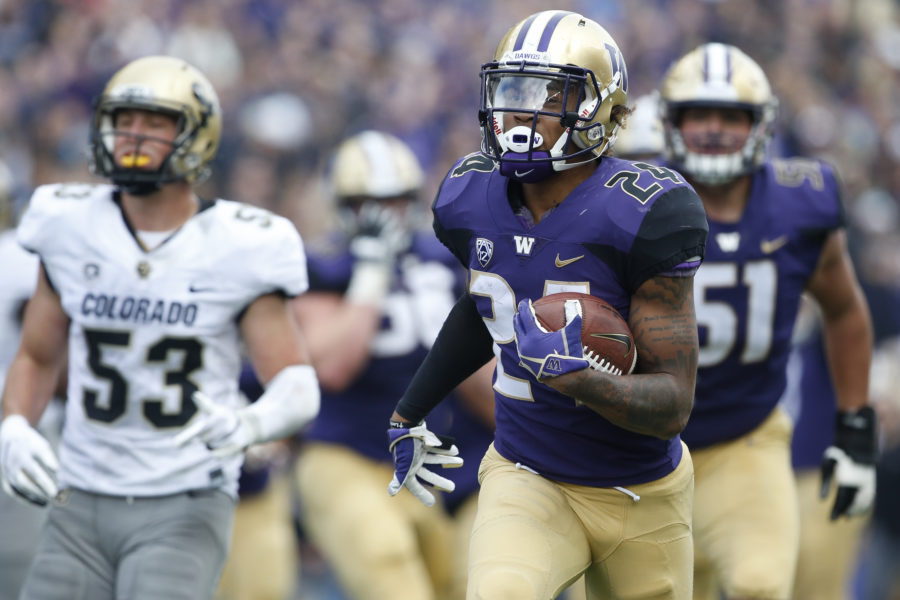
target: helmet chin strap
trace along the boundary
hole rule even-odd
[[[160,190],[162,186],[161,181],[143,181],[135,180],[130,170],[115,169],[110,176],[112,183],[126,193],[133,196],[146,196],[154,193]]]

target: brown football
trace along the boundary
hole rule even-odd
[[[565,323],[565,300],[576,299],[581,303],[582,324],[581,336],[585,357],[594,369],[615,374],[630,374],[636,365],[637,357],[633,336],[627,323],[620,313],[611,305],[600,298],[587,294],[572,292],[564,292],[544,296],[531,303],[539,322],[549,331],[561,330]]]

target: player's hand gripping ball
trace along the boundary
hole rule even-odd
[[[566,300],[575,299],[580,302],[582,319],[581,334],[584,356],[592,368],[605,372],[618,375],[632,373],[637,361],[637,353],[632,333],[626,321],[614,307],[600,298],[591,295],[574,292],[564,292],[544,296],[532,302],[535,315],[543,327],[549,331],[555,331],[560,329],[566,324],[565,305]]]

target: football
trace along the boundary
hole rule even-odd
[[[618,375],[631,373],[636,365],[637,357],[633,336],[627,323],[620,313],[611,305],[605,301],[592,295],[574,292],[564,292],[544,296],[532,302],[533,309],[539,322],[548,331],[560,330],[565,324],[565,300],[577,299],[581,306],[582,323],[581,336],[585,357],[594,369]]]

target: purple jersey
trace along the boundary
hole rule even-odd
[[[695,276],[695,299],[700,345],[699,365],[694,409],[682,437],[691,448],[700,448],[738,437],[756,428],[776,406],[786,387],[786,366],[791,347],[791,338],[802,292],[817,263],[828,234],[842,225],[843,219],[837,182],[831,169],[817,160],[792,159],[771,161],[753,175],[750,196],[740,222],[728,224],[710,221],[706,258]]]
[[[536,381],[518,362],[512,320],[518,301],[564,291],[586,292],[607,300],[628,318],[632,293],[646,280],[703,255],[707,227],[701,200],[674,170],[604,157],[593,175],[533,227],[517,212],[516,189],[486,158],[475,153],[460,160],[446,177],[434,205],[436,234],[469,270],[469,291],[493,339],[499,361],[495,377],[496,420],[495,447],[506,459],[534,470],[550,479],[592,486],[628,485],[654,480],[672,471],[681,459],[680,439],[662,440],[621,429],[588,408],[575,405],[574,400]]]
[[[397,272],[384,305],[382,322],[371,346],[371,358],[366,367],[348,388],[338,393],[322,390],[321,409],[304,438],[347,446],[368,457],[380,461],[391,461],[385,442],[386,415],[390,414],[430,348],[448,312],[464,290],[464,273],[446,249],[429,233],[417,233],[409,250],[397,259]],[[354,261],[344,242],[338,241],[332,250],[315,251],[309,248],[307,260],[311,292],[344,293],[350,280]],[[452,397],[429,416],[429,426],[439,433],[453,435],[451,405],[458,400]],[[491,440],[491,432],[484,428],[479,446],[482,454]]]

